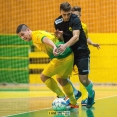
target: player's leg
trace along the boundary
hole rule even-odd
[[[43,71],[40,76],[41,79],[50,90],[57,94],[58,97],[65,97],[65,95],[60,88],[54,79],[52,78],[51,77],[56,74],[56,72],[58,69],[58,67],[56,67],[56,63],[57,59],[55,59],[51,60],[51,61],[46,67]]]
[[[95,93],[93,89],[93,85],[91,81],[88,79],[89,67],[90,58],[89,57],[86,57],[82,58],[76,60],[78,61],[75,61],[76,64],[78,68],[79,74],[79,79],[82,84],[83,84],[83,87],[84,85],[88,93],[88,99],[87,106],[88,108],[92,107],[92,106],[95,102],[94,101]]]
[[[69,78],[67,78],[68,81],[71,85],[73,89],[73,92],[74,94],[77,101],[81,96],[82,94],[80,91],[75,88],[73,84]]]
[[[73,89],[74,95],[78,95],[78,91],[73,84],[70,79],[71,76],[72,78],[72,75],[68,78],[67,78],[69,83],[72,85]],[[74,65],[73,68],[72,74],[76,74],[78,74],[78,70],[76,65]]]
[[[88,93],[88,98],[86,107],[88,108],[93,107],[91,106],[95,103],[94,100],[95,96],[95,92],[93,88],[93,83],[90,81],[89,80],[87,76],[89,75],[78,75],[81,77],[79,77],[81,82],[85,87]]]
[[[88,98],[87,93],[87,91],[85,87],[83,86],[81,82],[79,84],[80,91],[82,95],[82,98],[81,105],[86,106],[87,102],[87,96]],[[79,75],[78,70],[76,65],[75,64],[73,70],[74,74],[75,74]],[[79,77],[79,76],[78,75],[78,77]],[[77,95],[78,95],[78,94],[77,93]]]
[[[80,90],[82,94],[82,99],[81,104],[82,106],[86,106],[87,104],[87,98],[88,96],[86,88],[85,88],[81,82],[79,84]]]
[[[73,105],[73,106],[78,108],[78,106],[73,92],[73,88],[71,84],[69,83],[67,79],[69,75],[71,75],[73,67],[73,54],[70,55],[66,58],[65,58],[63,62],[64,62],[63,65],[64,63],[64,68],[62,68],[62,70],[65,69],[64,73],[62,74],[59,73],[57,76],[57,78],[63,89],[65,93],[70,100],[71,105]]]
[[[74,95],[77,95],[78,93],[78,91],[73,84],[70,79],[71,78],[67,78],[68,82],[71,84],[73,89]]]
[[[53,78],[50,78],[48,77],[43,74],[40,75],[41,79],[50,90],[57,94],[58,97],[65,97],[65,95],[60,88],[56,82]]]
[[[68,82],[72,85],[74,95],[75,95],[76,100],[78,100],[81,96],[82,95],[80,91],[77,90],[73,84],[70,79],[71,76],[71,74],[69,78],[67,78]],[[77,66],[74,66],[73,68],[73,72],[75,72],[75,74],[78,74]],[[62,84],[60,82],[62,81],[59,79],[57,79],[60,84]],[[68,101],[68,103],[69,103],[69,102]]]
[[[90,80],[89,82],[88,75],[79,75],[80,82],[83,84],[86,89],[88,93],[88,97],[86,107],[88,108],[92,107],[92,106],[95,102],[94,101],[95,93],[93,89],[93,84]]]
[[[56,78],[60,81],[59,82],[63,89],[65,93],[70,100],[70,103],[74,105],[76,105],[76,103],[77,103],[74,95],[72,86],[67,80],[67,78]]]

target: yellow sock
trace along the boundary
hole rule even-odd
[[[86,89],[82,84],[81,82],[80,84],[80,90],[82,94],[82,100],[85,100],[88,96],[87,90]]]
[[[70,103],[74,105],[76,105],[77,102],[76,101],[75,97],[73,93],[73,89],[71,84],[68,82],[64,87],[63,85],[63,89],[66,94],[70,100]]]
[[[53,92],[57,94],[58,97],[64,97],[65,95],[59,87],[55,80],[52,78],[47,79],[45,82],[44,82],[49,89],[53,91]]]

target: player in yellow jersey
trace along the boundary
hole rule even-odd
[[[87,39],[87,43],[90,45],[95,46],[93,47],[97,47],[98,50],[100,47],[100,45],[91,41],[91,40],[88,36],[88,32],[87,25],[81,22],[82,27],[85,33]],[[87,102],[87,98],[88,96],[87,92],[85,88],[82,84],[81,82],[80,84],[80,90],[82,94],[82,103],[81,101],[82,106],[86,106]],[[77,6],[73,6],[75,7],[72,7],[72,13],[75,14],[80,18],[81,16],[81,7]],[[75,74],[78,74],[78,70],[76,66],[76,64],[73,69],[73,72],[75,72]],[[74,92],[74,94],[77,94],[78,91],[77,90],[73,85]],[[72,83],[70,84],[74,85]]]
[[[68,47],[63,53],[59,53],[58,48],[59,48],[59,44],[63,44],[64,43],[63,41],[59,41],[57,37],[55,35],[45,31],[39,30],[35,31],[31,31],[28,26],[24,24],[20,24],[17,28],[16,32],[20,38],[21,38],[26,41],[33,41],[33,44],[41,51],[42,51],[46,52],[51,59],[50,63],[49,63],[43,71],[40,76],[41,79],[49,89],[55,93],[56,93],[58,98],[64,98],[66,93],[67,96],[70,100],[70,104],[66,107],[70,109],[73,108],[78,108],[78,106],[75,97],[73,93],[73,89],[71,84],[69,83],[67,79],[68,77],[71,73],[73,68],[73,64],[74,56],[72,50]],[[54,75],[56,75],[58,79],[62,80],[61,81],[60,83],[65,93],[65,95],[59,87],[56,82],[52,77]]]

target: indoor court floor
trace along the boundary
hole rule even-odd
[[[117,117],[117,86],[115,85],[94,85],[95,93],[96,91],[95,102],[96,102],[93,106],[92,108],[88,109],[80,104],[81,99],[78,100],[79,107],[78,109],[67,112],[67,111],[59,113],[56,113],[52,110],[51,105],[52,101],[56,98],[56,95],[45,87],[44,85],[33,85],[29,86],[21,85],[8,85],[10,86],[5,85],[1,85],[0,88],[0,117]],[[76,85],[77,88],[80,88],[78,87],[80,86]]]

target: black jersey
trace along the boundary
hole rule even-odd
[[[74,51],[72,52],[85,53],[90,53],[88,48],[87,41],[84,31],[83,31],[80,19],[75,15],[73,14],[71,14],[71,16],[69,20],[70,21],[65,21],[64,23],[62,16],[60,16],[55,20],[54,25],[56,30],[59,29],[57,30],[63,31],[64,42],[66,42],[70,40],[73,36],[73,35],[72,31],[75,30],[80,30],[79,40],[73,45],[72,44],[71,49]]]

